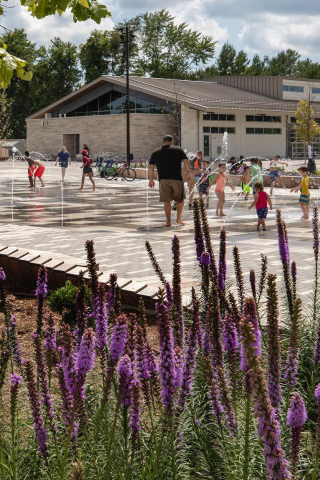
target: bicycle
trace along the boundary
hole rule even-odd
[[[104,178],[107,180],[113,180],[114,178],[122,176],[123,180],[130,181],[134,181],[136,178],[136,171],[133,169],[129,167],[127,163],[124,163],[123,166],[119,167],[115,167],[111,166],[105,169],[104,172]]]

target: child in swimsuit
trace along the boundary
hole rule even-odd
[[[245,200],[247,200],[249,196],[250,192],[250,178],[251,180],[250,172],[250,168],[251,167],[248,166],[244,167],[244,173],[241,178],[241,184],[242,194],[245,194]]]
[[[287,166],[288,166],[288,163],[280,161],[281,156],[277,155],[276,156],[273,160],[270,161],[269,177],[271,182],[270,194],[273,198],[273,190],[275,183],[279,180],[281,184],[282,188],[286,188],[284,184],[284,182],[280,175],[280,174],[277,169],[277,166],[280,164]]]
[[[255,189],[254,200],[250,206],[249,210],[255,205],[258,218],[258,222],[256,227],[259,232],[261,225],[265,232],[266,228],[265,219],[267,218],[268,208],[268,203],[271,210],[272,210],[272,202],[269,196],[264,190],[263,183],[257,182],[255,185]]]
[[[226,216],[223,212],[223,208],[225,201],[225,186],[227,185],[233,190],[235,190],[235,187],[230,184],[227,179],[227,175],[225,174],[226,170],[226,164],[222,163],[220,164],[219,165],[219,169],[218,173],[213,180],[209,185],[209,189],[215,183],[216,185],[215,192],[217,196],[218,200],[217,206],[216,209],[216,216]]]
[[[299,199],[300,207],[302,211],[303,215],[300,219],[307,220],[309,219],[309,204],[310,196],[309,185],[308,168],[306,167],[300,167],[298,170],[302,178],[301,183],[296,187],[291,189],[290,192],[296,192],[300,190],[300,197]]]

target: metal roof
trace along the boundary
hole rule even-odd
[[[215,82],[165,79],[158,78],[130,76],[130,88],[137,91],[164,99],[171,102],[177,103],[202,111],[229,110],[264,111],[277,112],[294,113],[297,107],[297,101],[280,100]],[[105,82],[109,82],[113,84],[125,87],[127,79],[123,76],[119,77],[113,76],[102,76],[97,79],[27,118],[32,119],[43,118],[46,113],[52,112],[93,90]]]

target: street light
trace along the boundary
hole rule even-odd
[[[126,97],[125,101],[126,109],[126,115],[127,137],[127,162],[130,167],[130,162],[133,156],[130,152],[130,100],[129,77],[129,40],[133,41],[135,37],[134,32],[135,27],[132,25],[130,26],[122,27],[118,30],[120,30],[120,44],[125,45],[126,55]]]

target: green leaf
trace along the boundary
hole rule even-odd
[[[26,65],[25,61],[8,53],[5,48],[0,48],[0,84],[1,88],[6,89],[9,84],[10,84],[14,71],[16,71],[18,77],[24,80],[31,80],[32,76],[32,72],[25,72],[24,68]]]

